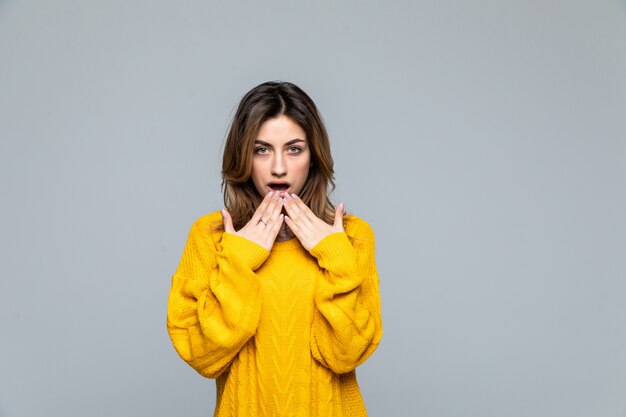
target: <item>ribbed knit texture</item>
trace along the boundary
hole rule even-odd
[[[199,218],[193,225],[179,265],[173,277],[168,306],[167,327],[175,348],[181,357],[202,375],[216,379],[217,397],[215,416],[315,416],[367,416],[356,378],[355,368],[373,354],[382,336],[379,289],[375,260],[374,235],[366,221],[350,215],[344,216],[345,232],[333,233],[323,239],[308,253],[296,238],[282,242],[275,242],[271,251],[235,234],[211,231],[211,225],[222,220],[218,211]]]

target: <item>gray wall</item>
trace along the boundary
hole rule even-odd
[[[371,416],[625,417],[626,413],[626,4],[625,0],[500,0],[312,2],[26,1],[0,0],[0,152],[1,158],[0,417],[55,416],[208,416],[214,405],[214,382],[200,377],[177,356],[165,330],[166,296],[190,226],[197,217],[220,208],[219,169],[221,147],[231,114],[243,92],[269,79],[290,80],[302,86],[318,103],[331,132],[338,187],[334,196],[351,212],[368,220],[376,232],[385,332],[380,349],[357,372]]]

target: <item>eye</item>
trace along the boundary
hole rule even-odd
[[[257,154],[265,154],[269,151],[267,147],[258,147],[253,151]]]
[[[295,154],[302,152],[302,148],[298,146],[291,146],[288,148],[291,153],[297,153]]]

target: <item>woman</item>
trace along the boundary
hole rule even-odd
[[[366,412],[356,379],[355,368],[369,357],[377,347],[382,335],[378,278],[375,264],[374,235],[369,225],[357,217],[343,213],[343,203],[334,208],[328,198],[328,186],[334,187],[333,164],[327,132],[314,103],[300,88],[288,82],[268,82],[251,89],[240,102],[228,134],[223,157],[222,182],[226,209],[203,216],[193,224],[179,265],[173,277],[168,306],[167,327],[175,348],[181,357],[203,376],[216,379],[217,397],[215,416],[365,416]]]

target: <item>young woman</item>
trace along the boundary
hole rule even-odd
[[[167,328],[176,350],[185,361],[205,377],[216,379],[217,397],[215,416],[366,416],[366,411],[356,379],[355,368],[366,360],[377,347],[382,335],[379,288],[375,259],[373,231],[365,221],[343,212],[343,203],[334,208],[328,197],[329,187],[334,188],[333,164],[327,132],[315,105],[308,95],[295,85],[287,82],[266,82],[249,91],[240,102],[228,134],[223,157],[222,184],[226,209],[203,216],[193,224],[179,265],[173,277],[168,306]]]

